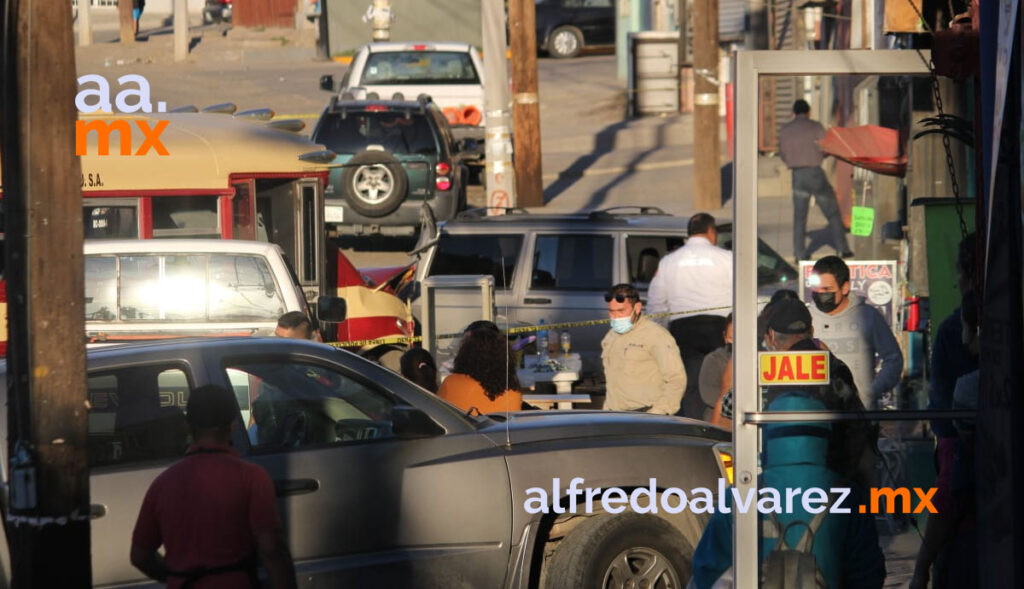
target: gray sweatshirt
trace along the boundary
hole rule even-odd
[[[892,389],[899,384],[903,367],[902,353],[890,327],[881,313],[872,306],[864,304],[860,297],[851,294],[849,305],[841,312],[835,315],[824,314],[812,304],[810,308],[815,336],[826,344],[831,352],[850,367],[860,397],[866,408],[871,409],[877,408],[877,402],[883,393]],[[876,359],[881,359],[881,366],[875,374]]]

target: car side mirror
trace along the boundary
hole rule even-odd
[[[327,75],[321,75],[319,84],[321,89],[328,92],[334,92],[335,86],[333,75],[327,74]]]
[[[391,416],[392,432],[396,438],[409,439],[433,437],[444,434],[445,430],[431,419],[426,413],[419,409],[406,405],[397,405],[391,408]]]
[[[345,321],[347,314],[347,304],[344,298],[332,296],[319,296],[317,299],[317,320],[327,322],[340,322]]]

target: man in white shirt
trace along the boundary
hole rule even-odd
[[[650,313],[669,312],[683,314],[671,318],[668,327],[678,345],[687,374],[687,388],[683,400],[680,414],[697,419],[704,417],[698,389],[700,369],[705,355],[724,345],[723,335],[727,316],[731,313],[733,276],[731,253],[717,246],[717,231],[715,218],[706,213],[698,213],[689,219],[687,244],[662,258],[648,291],[648,309]]]

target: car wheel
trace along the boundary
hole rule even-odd
[[[556,29],[551,33],[548,43],[548,51],[551,56],[557,58],[572,58],[577,56],[582,48],[583,42],[582,35],[580,31],[574,27],[568,26],[564,26]]]
[[[355,155],[347,164],[341,179],[341,191],[350,206],[357,212],[368,217],[382,217],[395,211],[406,197],[408,180],[406,174],[399,161],[393,156],[385,152],[369,151]]]
[[[546,566],[545,589],[572,589],[582,587],[608,589],[644,588],[655,589],[682,589],[690,577],[693,551],[679,531],[658,516],[628,513],[621,515],[596,514],[578,525],[559,545]]]

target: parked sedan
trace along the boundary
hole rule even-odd
[[[597,500],[593,516],[563,512],[571,479],[581,477],[589,487],[621,487],[625,492],[657,484],[656,500],[678,506],[679,498],[660,499],[662,488],[716,487],[723,470],[717,445],[727,434],[701,423],[678,418],[604,412],[532,412],[470,416],[393,373],[355,355],[317,343],[281,339],[239,338],[134,344],[91,350],[88,357],[90,488],[92,504],[93,585],[108,586],[146,581],[128,562],[131,532],[146,489],[157,475],[182,455],[188,443],[184,412],[190,393],[206,383],[232,387],[239,403],[233,446],[247,459],[265,468],[274,479],[289,543],[303,586],[525,588],[621,587],[646,574],[650,586],[681,587],[689,577],[691,557],[707,517],[690,512],[646,514],[605,512]],[[545,501],[527,503],[544,489]],[[5,438],[7,419],[0,419]],[[6,559],[6,537],[0,551]]]
[[[538,47],[553,57],[560,58],[569,58],[576,57],[584,47],[609,46],[615,44],[615,17],[613,0],[536,0],[536,22]]]

